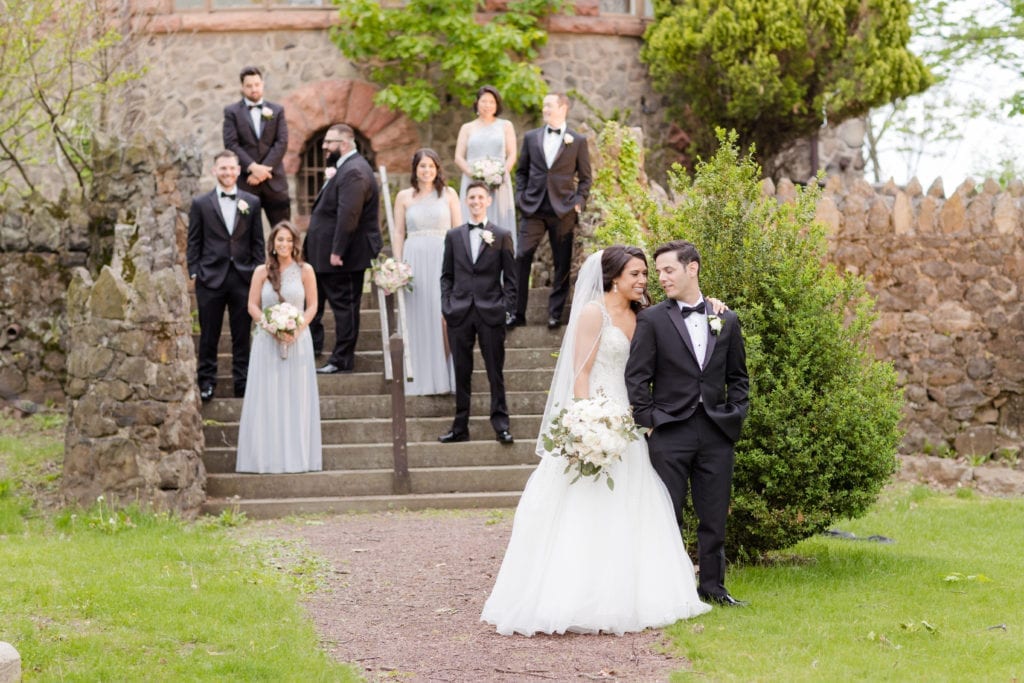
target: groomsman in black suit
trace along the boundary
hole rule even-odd
[[[309,326],[316,354],[322,352],[325,336],[322,320],[325,299],[329,302],[335,317],[336,342],[329,361],[316,371],[322,375],[353,371],[365,271],[381,250],[383,244],[379,221],[379,189],[370,164],[357,152],[353,128],[345,124],[335,124],[328,129],[323,142],[327,164],[337,169],[334,175],[326,180],[314,203],[304,246],[305,260],[313,266],[317,276],[318,312]]]
[[[546,232],[552,248],[554,264],[554,281],[548,305],[548,328],[553,329],[560,325],[570,286],[569,278],[572,260],[574,229],[588,196],[592,181],[587,142],[584,136],[567,128],[566,119],[569,108],[568,98],[563,93],[548,94],[543,101],[542,114],[545,126],[527,132],[524,136],[516,170],[516,201],[521,217],[519,232],[517,260],[519,289],[515,324],[525,324],[530,272],[535,252]]]
[[[288,133],[283,106],[262,100],[264,85],[261,71],[256,66],[245,66],[240,74],[243,99],[224,108],[223,139],[225,147],[237,154],[244,172],[239,181],[241,189],[259,196],[271,227],[279,222],[290,218],[290,202],[283,160],[288,144]]]
[[[200,338],[197,373],[201,399],[206,402],[212,399],[216,382],[218,345],[226,306],[228,311],[232,341],[232,370],[235,397],[244,397],[249,359],[251,320],[247,309],[249,289],[253,272],[266,258],[262,225],[259,218],[260,202],[258,197],[239,189],[237,185],[240,169],[238,158],[233,151],[225,150],[217,154],[214,161],[213,173],[218,185],[213,191],[194,197],[190,208],[187,241],[187,260],[189,273],[194,282],[200,327]]]
[[[447,323],[447,330],[453,356],[456,391],[456,414],[450,431],[438,438],[441,443],[469,441],[469,421],[474,344],[478,338],[490,387],[490,421],[499,443],[513,444],[503,376],[505,325],[514,322],[517,280],[511,233],[487,221],[487,209],[492,201],[488,186],[479,180],[468,184],[466,200],[469,211],[469,222],[448,231],[445,238],[441,280],[442,313]]]
[[[725,586],[726,560],[724,550],[734,462],[734,448],[749,408],[749,384],[742,333],[736,313],[728,310],[716,316],[707,307],[699,287],[700,255],[692,243],[680,240],[659,247],[654,254],[659,281],[667,297],[664,301],[639,313],[625,372],[626,385],[636,423],[652,430],[647,438],[651,463],[667,487],[678,520],[682,524],[682,507],[689,492],[698,521],[699,595],[703,600],[726,606],[742,606],[747,603],[731,597]]]

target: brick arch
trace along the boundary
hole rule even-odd
[[[373,104],[373,98],[378,90],[368,82],[346,79],[330,79],[307,84],[291,92],[283,101],[289,133],[288,147],[284,159],[285,172],[291,175],[298,173],[301,161],[301,154],[306,141],[318,131],[334,123],[347,123],[368,138],[376,155],[376,163],[387,168],[404,171],[408,166],[415,151],[421,146],[418,132],[413,122],[404,115]]]

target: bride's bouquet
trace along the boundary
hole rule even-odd
[[[628,443],[639,438],[639,430],[629,411],[623,412],[621,405],[616,405],[599,391],[596,397],[576,400],[553,419],[548,432],[542,436],[545,448],[551,454],[567,458],[565,474],[575,469],[576,474],[571,483],[578,481],[581,477],[590,476],[597,480],[604,474],[608,488],[614,491],[614,481],[605,468],[613,462],[620,460]]]
[[[410,265],[402,261],[398,261],[392,257],[383,259],[377,258],[371,262],[373,282],[388,295],[393,294],[400,289],[412,290],[413,272]]]
[[[505,174],[505,167],[504,162],[495,158],[488,157],[479,159],[473,161],[471,165],[471,177],[475,180],[479,180],[485,183],[493,190],[498,188],[503,182]]]
[[[278,338],[279,354],[281,359],[287,359],[290,344],[285,343],[282,338],[284,334],[293,334],[300,329],[303,322],[302,312],[292,304],[286,302],[282,302],[263,309],[263,316],[259,324],[266,331]]]

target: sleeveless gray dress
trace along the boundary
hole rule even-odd
[[[482,158],[491,158],[500,160],[503,165],[506,161],[505,148],[505,126],[511,125],[507,120],[499,118],[489,125],[479,127],[468,137],[466,157],[470,165],[476,160]],[[488,219],[496,225],[511,232],[513,237],[513,247],[515,248],[518,230],[515,218],[515,209],[512,185],[507,170],[503,182],[492,194],[492,202],[487,213]],[[463,217],[468,219],[469,213],[466,198],[467,187],[472,178],[463,174],[460,192],[460,199]]]
[[[414,380],[406,382],[406,395],[450,394],[454,389],[453,372],[450,356],[445,353],[442,320],[440,283],[444,246],[444,237],[451,225],[451,216],[447,197],[439,196],[436,191],[421,199],[410,203],[406,211],[406,235],[403,258],[413,269],[413,291],[405,293],[409,337],[407,341]]]
[[[322,469],[322,451],[319,398],[311,336],[308,327],[304,328],[297,339],[289,348],[287,357],[282,360],[277,339],[257,325],[253,337],[245,396],[240,420],[236,472],[277,473],[318,471]],[[282,272],[281,298],[301,310],[305,308],[305,296],[300,265],[294,263]],[[264,309],[280,302],[269,280],[264,283],[261,295],[261,305]]]

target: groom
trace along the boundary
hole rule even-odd
[[[742,606],[747,603],[733,598],[725,588],[725,558],[724,547],[734,460],[734,446],[748,410],[748,382],[744,344],[738,319],[733,310],[710,316],[699,288],[700,255],[692,243],[680,240],[660,246],[655,253],[656,270],[667,300],[639,313],[626,370],[626,384],[636,423],[651,429],[648,440],[651,463],[669,490],[678,523],[682,524],[682,508],[689,489],[698,521],[699,584],[698,593],[703,600],[727,606]]]

